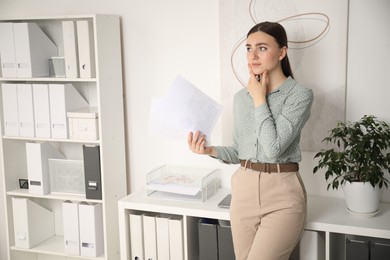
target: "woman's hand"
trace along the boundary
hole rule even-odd
[[[188,138],[188,145],[191,151],[197,154],[203,154],[213,156],[215,157],[216,156],[216,152],[214,148],[205,146],[206,142],[205,138],[206,136],[205,135],[201,135],[200,131],[196,131],[195,133],[191,132],[189,133]]]
[[[268,80],[268,73],[269,72],[265,71],[260,75],[255,75],[251,66],[248,63],[248,68],[250,75],[250,76],[247,88],[254,101],[254,106],[257,107],[265,103],[266,101],[267,86]],[[260,80],[259,82],[257,78],[259,76],[260,76]]]

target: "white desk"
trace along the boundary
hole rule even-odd
[[[229,210],[218,208],[217,204],[231,191],[227,189],[221,189],[205,203],[197,202],[181,201],[148,197],[145,190],[143,191],[129,195],[120,200],[118,204],[119,216],[120,240],[121,260],[130,259],[129,218],[129,213],[134,212],[150,212],[163,213],[183,216],[184,230],[185,260],[194,260],[198,254],[197,249],[198,244],[197,239],[197,223],[200,218],[209,218],[223,220],[229,220]],[[390,204],[381,202],[380,211],[377,216],[367,219],[360,219],[353,216],[346,210],[346,205],[343,199],[316,197],[308,196],[308,215],[305,229],[309,230],[318,231],[324,236],[325,242],[325,260],[335,260],[340,254],[337,244],[344,243],[344,234],[390,239]]]

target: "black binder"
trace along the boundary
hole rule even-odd
[[[235,260],[235,256],[234,251],[232,238],[231,227],[227,225],[218,225],[218,252],[219,260]]]
[[[83,145],[84,169],[85,178],[85,182],[86,198],[89,199],[102,199],[101,180],[100,152],[100,145]]]
[[[385,241],[387,242],[370,242],[370,259],[373,260],[388,260],[390,255],[390,240]]]
[[[199,260],[218,260],[218,244],[217,229],[218,221],[213,219],[200,219],[198,224],[199,238]]]
[[[346,260],[369,260],[369,242],[365,240],[361,239],[352,239],[346,238]]]

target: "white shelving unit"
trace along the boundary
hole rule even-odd
[[[4,121],[1,119],[0,158],[0,176],[3,180],[4,186],[5,214],[7,246],[9,248],[7,255],[9,260],[64,259],[101,259],[110,260],[119,258],[119,237],[117,207],[118,199],[127,195],[126,184],[125,141],[124,128],[123,93],[121,55],[120,24],[120,16],[110,15],[93,14],[91,15],[84,15],[4,19],[0,18],[0,22],[33,22],[38,24],[57,46],[58,50],[58,56],[63,56],[64,52],[62,30],[62,21],[68,21],[89,20],[93,25],[93,34],[96,77],[90,78],[62,78],[50,77],[28,78],[0,78],[0,83],[41,83],[45,84],[58,83],[72,83],[88,102],[90,106],[98,107],[98,122],[99,140],[87,140],[11,137],[4,135]],[[100,146],[100,159],[102,194],[102,200],[86,199],[86,195],[58,194],[37,195],[29,194],[28,190],[19,188],[18,179],[27,179],[26,142],[49,142],[56,146],[68,159],[77,160],[83,160],[82,144],[96,144]],[[103,213],[104,254],[94,258],[68,255],[64,253],[62,202],[66,200],[77,202],[102,203]],[[12,197],[21,197],[28,198],[52,211],[55,219],[55,236],[30,249],[23,249],[15,246],[15,242],[13,224]],[[0,116],[3,116],[2,110]]]
[[[200,218],[208,218],[220,220],[229,220],[229,209],[220,209],[217,205],[230,191],[227,189],[220,189],[218,193],[209,200],[204,203],[162,199],[148,197],[145,190],[128,195],[118,202],[120,232],[121,260],[130,259],[129,213],[162,213],[183,216],[183,224],[185,260],[193,260],[198,259],[199,254],[198,249],[198,235],[197,224]],[[344,259],[345,247],[345,235],[353,235],[384,239],[390,239],[390,203],[384,203],[380,204],[380,212],[376,217],[365,219],[359,219],[347,212],[345,203],[343,199],[319,197],[312,197],[308,196],[308,215],[305,230],[317,231],[324,240],[325,255],[321,259],[332,260],[340,260]]]

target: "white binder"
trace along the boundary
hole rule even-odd
[[[32,194],[44,195],[50,193],[50,186],[48,158],[53,158],[62,159],[66,157],[60,152],[56,149],[49,143],[44,142],[42,143],[26,143],[27,172],[28,176],[29,184],[29,193]]]
[[[63,35],[64,52],[65,62],[65,69],[66,77],[69,78],[78,78],[79,76],[79,67],[78,69],[79,64],[78,55],[77,44],[77,39],[76,22],[74,21],[63,21],[62,23]]]
[[[183,222],[182,224],[183,219],[181,218],[170,218],[169,221],[169,234],[170,252],[171,260],[180,260],[184,259],[184,248],[183,227]]]
[[[157,242],[156,225],[156,221],[154,216],[143,215],[143,220],[144,240],[144,245],[145,259],[153,259],[153,260],[157,259]]]
[[[0,57],[1,65],[2,77],[7,78],[17,78],[16,61],[16,57],[14,39],[14,34],[13,23],[0,23]]]
[[[14,23],[14,30],[15,48],[17,68],[17,76],[20,78],[45,77],[50,75],[49,70],[49,59],[54,56],[58,56],[56,45],[51,40],[40,28],[36,23]]]
[[[168,220],[170,219],[163,217],[156,217],[156,224],[157,244],[157,255],[158,259],[170,259],[169,244],[169,227]]]
[[[78,46],[79,60],[80,78],[95,78],[95,67],[94,42],[93,25],[91,21],[85,20],[77,21],[77,36]]]
[[[130,240],[131,256],[131,260],[142,259],[144,259],[144,249],[143,228],[143,219],[142,215],[132,214],[129,215],[130,235]]]
[[[80,248],[79,225],[79,220],[78,203],[73,203],[70,201],[66,201],[62,203],[63,215],[63,220],[64,242],[64,253],[72,255],[80,255]]]
[[[49,93],[48,84],[32,84],[33,94],[34,112],[35,132],[35,136],[41,138],[51,138],[50,117],[50,112]]]
[[[6,136],[20,136],[19,125],[18,101],[17,88],[17,84],[9,84],[3,83],[2,86],[3,113],[4,128],[4,132]]]
[[[15,247],[25,248],[27,249],[31,248],[45,240],[55,235],[54,220],[54,215],[51,211],[32,201],[27,198],[20,198],[12,197],[13,220],[14,224]]]
[[[325,255],[325,242],[323,237],[319,235],[318,231],[313,231],[305,230],[299,243],[299,259],[302,260],[310,260],[314,259],[323,260]]]
[[[83,202],[79,204],[79,216],[80,238],[80,249],[81,247],[80,255],[88,257],[96,257],[100,255],[104,252],[103,227],[102,204],[88,204]]]
[[[18,103],[19,125],[20,136],[27,137],[35,137],[35,127],[34,118],[33,101],[33,97],[32,88],[31,84],[17,84]]]
[[[50,113],[51,129],[52,138],[65,139],[69,137],[69,133],[67,116],[67,112],[83,108],[88,106],[88,103],[75,88],[73,85],[68,83],[69,84],[49,84]]]

